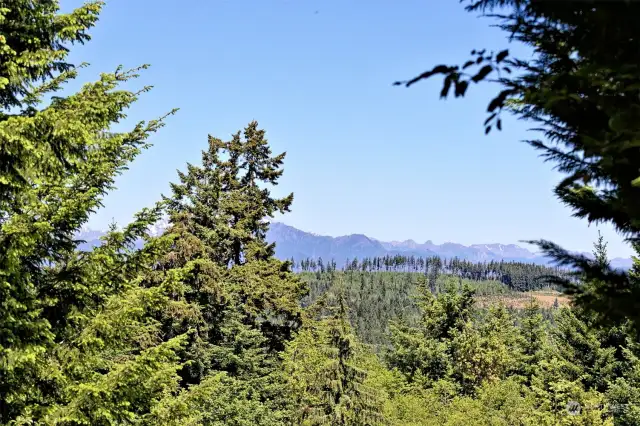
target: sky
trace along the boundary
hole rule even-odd
[[[552,240],[571,250],[590,251],[599,229],[573,217],[551,192],[561,176],[522,140],[536,136],[527,130],[533,125],[504,116],[503,131],[484,136],[483,121],[495,87],[480,85],[470,88],[465,99],[439,100],[440,80],[421,83],[409,88],[392,86],[392,82],[409,78],[435,65],[464,62],[475,47],[498,51],[506,47],[525,58],[529,52],[521,46],[511,44],[490,19],[467,13],[457,0],[220,0],[181,2],[162,0],[111,0],[106,5],[89,43],[72,49],[71,62],[89,62],[69,91],[122,64],[126,69],[148,63],[152,66],[126,88],[155,87],[134,104],[121,128],[158,117],[174,108],[180,109],[150,141],[154,145],[140,155],[116,182],[117,189],[104,200],[105,206],[88,223],[94,229],[104,228],[112,221],[125,225],[135,212],[158,201],[188,162],[198,164],[209,134],[225,139],[254,119],[264,128],[274,153],[287,152],[282,179],[273,194],[295,193],[292,212],[276,219],[305,231],[334,236],[359,233],[382,240],[406,240],[462,243],[510,243],[541,238]],[[600,226],[612,257],[628,257],[632,250],[610,227]],[[76,0],[61,0],[65,11],[82,3]]]

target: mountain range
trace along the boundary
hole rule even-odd
[[[548,265],[552,263],[549,258],[514,244],[473,244],[469,246],[449,242],[435,245],[431,240],[421,244],[412,240],[384,242],[361,234],[357,234],[335,237],[318,235],[300,230],[280,222],[271,222],[267,236],[267,240],[276,244],[276,256],[281,259],[291,259],[300,260],[308,258],[322,258],[326,260],[333,260],[339,265],[343,265],[349,259],[401,254],[408,256],[424,257],[437,256],[444,258],[458,258],[476,262],[501,261],[513,261]],[[106,232],[83,228],[77,238],[82,240],[81,249],[88,249],[100,244],[100,237]],[[631,259],[617,258],[610,260],[613,267],[627,269],[632,265]],[[149,231],[151,235],[160,235],[169,224],[164,219],[151,227]],[[587,257],[592,254],[584,252]]]
[[[268,241],[276,243],[276,256],[282,259],[322,258],[335,260],[339,265],[349,259],[400,254],[419,257],[438,256],[444,258],[458,258],[476,262],[500,261],[500,260],[548,265],[552,263],[551,259],[520,246],[513,244],[473,244],[469,246],[448,242],[441,244],[436,244],[429,240],[422,244],[411,240],[386,242],[375,239],[362,234],[355,234],[337,237],[322,236],[300,230],[282,223],[275,222],[271,224],[267,237]],[[617,258],[609,260],[614,268],[628,269],[632,263],[632,259]],[[592,253],[584,252],[580,253],[591,258]]]

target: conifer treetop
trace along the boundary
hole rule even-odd
[[[238,131],[227,142],[209,135],[208,150],[202,152],[202,166],[188,164],[186,172],[178,172],[180,182],[171,185],[172,196],[166,197],[172,222],[175,226],[188,220],[190,231],[204,240],[212,248],[211,255],[215,256],[220,264],[228,266],[242,264],[250,260],[267,260],[274,256],[274,244],[266,243],[266,235],[269,225],[267,219],[273,217],[276,212],[288,212],[293,200],[293,193],[281,198],[273,198],[268,187],[276,185],[283,172],[282,166],[285,153],[273,156],[263,130],[259,129],[257,121],[253,121],[242,131]]]

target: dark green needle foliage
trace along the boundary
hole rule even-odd
[[[136,124],[130,132],[109,133],[110,126],[124,118],[125,111],[145,89],[137,93],[118,89],[121,84],[136,77],[137,70],[103,74],[98,81],[84,85],[78,93],[44,102],[45,97],[76,76],[74,68],[64,62],[69,43],[87,40],[86,31],[95,23],[101,2],[90,3],[66,15],[57,14],[58,2],[11,1],[0,3],[1,33],[0,97],[2,104],[0,127],[0,374],[0,422],[5,423],[28,415],[43,416],[67,396],[68,377],[57,367],[59,350],[65,345],[71,345],[88,321],[111,296],[120,291],[152,248],[134,255],[125,253],[130,240],[144,233],[144,224],[157,219],[157,212],[153,210],[140,214],[135,224],[120,233],[110,233],[104,249],[84,257],[76,253],[74,235],[100,205],[101,199],[112,186],[114,179],[145,146],[147,137],[162,125],[162,120]],[[119,268],[112,276],[108,268]]]
[[[293,412],[292,420],[295,424],[310,425],[371,425],[386,424],[382,414],[384,401],[380,390],[370,385],[367,380],[367,351],[352,332],[348,319],[344,289],[338,282],[336,292],[320,299],[307,311],[316,317],[307,318],[305,326],[294,340],[288,345],[284,358],[284,371],[288,379],[288,386]]]
[[[487,108],[486,133],[502,127],[501,112],[506,111],[535,124],[542,138],[526,141],[539,151],[546,160],[553,162],[565,177],[555,188],[556,197],[573,210],[574,216],[596,223],[610,223],[634,245],[640,240],[640,149],[636,142],[640,131],[640,72],[637,57],[640,46],[640,27],[636,24],[640,13],[640,3],[628,1],[595,2],[589,1],[475,0],[467,2],[467,10],[474,13],[481,12],[494,19],[511,39],[525,44],[534,52],[531,58],[514,58],[505,50],[495,52],[485,49],[472,51],[472,57],[462,65],[452,66],[440,65],[406,82],[398,82],[408,86],[434,75],[445,75],[441,97],[446,97],[452,89],[456,97],[465,95],[468,88],[477,83],[490,80],[496,82],[500,90]],[[640,284],[634,276],[615,270],[594,260],[567,252],[551,242],[539,240],[538,245],[562,265],[575,269],[586,279],[583,285],[577,286],[561,281],[575,297],[575,302],[598,313],[600,322],[619,323],[628,318],[640,324]]]

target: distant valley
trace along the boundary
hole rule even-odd
[[[267,241],[276,243],[276,256],[281,259],[291,259],[300,260],[310,258],[322,258],[326,260],[335,260],[341,267],[348,259],[372,257],[401,254],[407,256],[425,257],[436,256],[444,258],[458,258],[476,262],[503,261],[513,261],[549,265],[550,259],[514,244],[474,244],[469,246],[453,243],[436,244],[430,241],[419,243],[412,240],[386,242],[377,240],[362,234],[355,234],[335,237],[316,235],[279,222],[273,222],[267,235]],[[86,249],[98,245],[104,232],[88,229],[84,229],[77,237],[85,242],[80,247]],[[631,259],[616,258],[610,261],[613,267],[628,269],[632,263]],[[163,232],[168,223],[160,221],[149,230],[152,235],[157,235]]]

